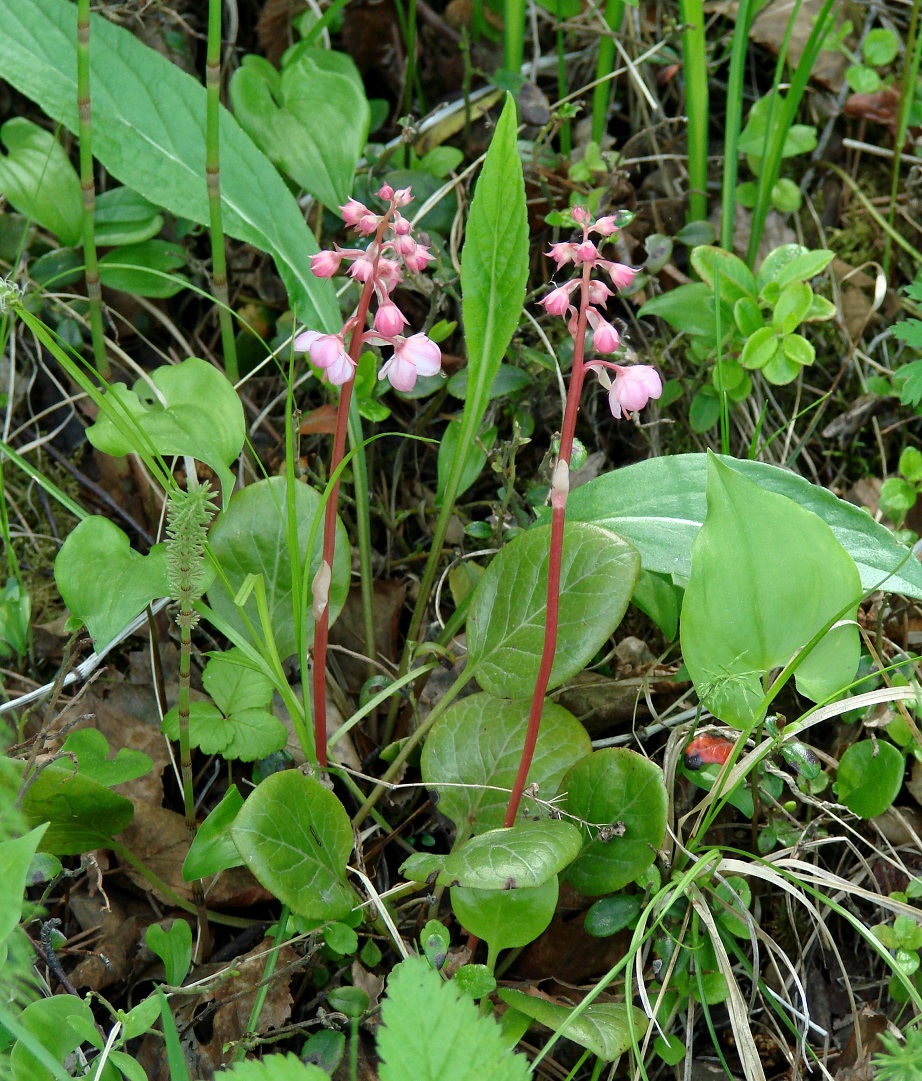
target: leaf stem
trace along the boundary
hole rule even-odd
[[[583,265],[580,291],[580,306],[574,344],[573,363],[551,492],[552,510],[551,535],[548,562],[547,597],[544,644],[530,711],[525,743],[503,825],[508,828],[514,824],[534,754],[546,695],[556,651],[559,614],[559,597],[566,504],[569,487],[569,469],[579,405],[585,374],[584,358],[591,265],[587,262]]]

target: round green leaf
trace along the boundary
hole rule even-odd
[[[834,252],[826,249],[812,250],[795,243],[780,246],[772,250],[762,263],[757,274],[757,282],[760,292],[767,299],[765,288],[770,283],[774,283],[779,290],[791,282],[798,281],[808,281],[820,273],[834,259]]]
[[[443,856],[420,853],[410,857],[401,867],[401,874],[416,881],[424,881],[436,872],[439,885],[471,887],[486,890],[506,890],[541,886],[571,863],[580,851],[581,835],[577,827],[566,821],[545,820],[536,822],[521,822],[510,828],[493,830],[470,839],[449,855]]]
[[[625,748],[606,748],[587,756],[567,773],[561,786],[566,792],[565,809],[588,824],[582,827],[583,847],[578,858],[565,872],[565,878],[579,891],[590,896],[614,892],[635,879],[652,864],[665,835],[667,798],[661,769],[641,755]],[[610,827],[610,833],[600,835],[600,827]]]
[[[815,349],[811,342],[798,333],[790,333],[783,339],[782,348],[786,358],[796,364],[802,366],[811,366],[815,359]]]
[[[65,151],[52,134],[24,117],[14,117],[0,127],[0,137],[7,151],[6,155],[0,155],[0,190],[17,210],[56,236],[65,247],[79,245],[82,235],[82,197],[79,178]]]
[[[774,356],[778,349],[779,341],[777,334],[772,327],[765,326],[755,331],[747,340],[740,357],[740,362],[745,368],[752,369],[763,368]]]
[[[658,1036],[654,1043],[654,1050],[659,1057],[663,1059],[666,1064],[674,1066],[682,1062],[686,1054],[686,1047],[680,1038],[674,1035]]]
[[[742,729],[751,723],[763,696],[762,679],[773,668],[784,665],[830,620],[851,603],[851,619],[863,591],[855,564],[820,518],[786,498],[764,490],[709,453],[707,483],[707,517],[692,546],[692,566],[681,615],[681,640],[684,659],[703,704],[721,719]],[[833,628],[796,669],[798,690],[816,702],[841,690],[853,678],[860,654],[857,628],[843,625]]]
[[[845,73],[845,77],[849,87],[854,93],[865,94],[875,93],[882,87],[882,79],[876,71],[862,64],[848,66]]]
[[[501,827],[524,746],[530,703],[520,699],[500,699],[481,692],[453,703],[435,725],[423,749],[421,764],[423,780],[438,793],[438,810],[454,822],[461,838]],[[556,796],[563,774],[578,760],[591,752],[591,742],[585,729],[567,710],[547,700],[543,708],[538,740],[526,783],[539,785],[539,796],[546,801]],[[529,812],[547,813],[525,798]],[[447,784],[470,785],[464,788],[440,787]]]
[[[263,575],[274,640],[280,656],[284,659],[296,651],[297,645],[292,619],[292,579],[288,548],[286,481],[284,477],[275,477],[257,482],[234,494],[226,510],[217,518],[209,537],[211,548],[227,579],[227,586],[219,575],[208,590],[207,601],[217,614],[244,637],[249,637],[244,620],[233,600],[249,574]],[[350,573],[349,540],[342,523],[337,519],[336,542],[330,591],[330,624],[338,616],[347,596]],[[295,484],[295,513],[297,521],[298,553],[303,565],[315,516],[319,513],[320,495],[305,484]],[[322,530],[316,529],[308,576],[311,580],[319,568],[322,554]],[[260,626],[255,595],[251,594],[243,608],[255,628]],[[310,634],[314,625],[309,603],[306,613],[306,633]]]
[[[492,993],[496,987],[496,980],[489,968],[482,964],[465,964],[455,973],[454,981],[463,993],[476,1000]]]
[[[98,650],[102,649],[154,600],[169,595],[169,587],[165,544],[155,545],[146,557],[134,551],[125,532],[102,516],[95,515],[85,519],[69,534],[56,557],[54,571],[57,586],[71,614],[84,622]]]
[[[261,782],[248,798],[231,826],[232,836],[247,866],[259,881],[296,914],[308,920],[335,920],[344,918],[353,908],[355,897],[346,880],[346,866],[354,841],[349,819],[338,798],[318,781],[294,769],[271,775]]]
[[[140,379],[131,391],[122,383],[111,384],[105,396],[111,407],[102,409],[96,422],[87,429],[87,439],[101,452],[120,456],[149,445],[162,456],[189,455],[210,466],[221,481],[223,502],[226,507],[234,486],[234,476],[228,467],[239,455],[245,436],[245,424],[242,406],[233,386],[216,367],[199,358],[189,358],[178,365],[164,365],[150,374],[150,382]],[[121,422],[117,427],[111,415],[116,410]],[[127,426],[131,436],[122,433]]]
[[[584,921],[584,931],[595,937],[608,937],[629,926],[639,914],[641,906],[640,896],[634,895],[618,894],[612,896],[604,897],[594,903],[587,912]]]
[[[790,334],[796,329],[810,308],[813,293],[809,285],[804,282],[793,281],[782,289],[777,302],[774,306],[772,317],[772,325],[777,334]]]
[[[538,938],[550,924],[556,908],[559,890],[558,880],[555,875],[539,887],[508,890],[491,890],[454,887],[449,891],[453,912],[465,930],[488,943],[493,951],[524,946]]]
[[[754,301],[757,294],[755,277],[747,265],[737,255],[715,246],[703,245],[692,250],[690,260],[695,270],[712,291],[719,279],[719,294],[722,299],[733,304],[742,297],[747,297]]]
[[[689,410],[689,422],[693,430],[698,433],[702,433],[711,429],[718,422],[720,415],[720,398],[713,386],[705,385],[696,393]]]
[[[516,538],[493,560],[476,588],[468,614],[468,645],[472,674],[488,693],[511,698],[527,698],[535,687],[543,645],[546,616],[547,573],[550,526],[533,528]],[[568,523],[565,528],[561,572],[558,644],[548,689],[552,689],[579,672],[593,657],[620,622],[630,600],[639,571],[639,558],[633,547],[605,529],[583,523]]]
[[[862,45],[862,56],[867,63],[876,67],[884,66],[893,62],[897,55],[899,46],[898,38],[894,32],[885,28],[874,28],[868,32]]]
[[[905,759],[899,750],[888,742],[881,740],[866,740],[854,744],[846,750],[840,759],[835,786],[838,799],[852,812],[863,818],[872,818],[884,813],[894,802],[902,785],[905,768]]]
[[[789,358],[785,352],[782,346],[762,369],[762,373],[766,380],[774,385],[786,385],[798,377],[801,372],[801,365],[796,361]]]
[[[781,178],[772,186],[771,197],[771,202],[776,209],[783,213],[793,213],[800,209],[802,202],[802,198],[800,190],[796,183],[787,178]]]
[[[624,1003],[592,1003],[573,1021],[568,1020],[573,1011],[572,1007],[558,1004],[513,989],[499,989],[499,997],[510,1006],[555,1031],[562,1031],[565,1036],[607,1062],[615,1060],[633,1044],[628,1021],[628,1009],[632,1010],[634,1039],[642,1039],[649,1021],[641,1009]]]

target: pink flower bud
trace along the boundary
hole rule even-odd
[[[617,329],[604,319],[600,319],[595,327],[593,335],[593,345],[596,350],[602,353],[613,353],[617,351],[620,345],[620,339]]]
[[[577,265],[588,263],[595,263],[599,256],[598,250],[592,241],[586,240],[577,246],[574,256],[574,261]]]
[[[345,224],[351,227],[355,227],[362,216],[369,212],[366,206],[353,198],[350,198],[347,203],[339,208]]]
[[[619,229],[615,222],[615,218],[612,214],[599,218],[591,228],[591,230],[602,236],[606,237],[610,236]]]
[[[395,237],[393,243],[393,248],[396,254],[402,257],[412,254],[417,249],[417,244],[408,231],[404,233],[398,233]]]
[[[379,373],[379,379],[388,378],[392,386],[399,391],[406,392],[412,389],[419,376],[433,376],[441,370],[441,354],[438,346],[424,334],[420,333],[398,341],[395,345],[393,356],[383,365]]]
[[[376,312],[374,320],[374,326],[378,333],[389,338],[399,334],[408,321],[395,303],[389,300],[384,303],[380,304]]]
[[[393,196],[394,205],[397,207],[402,207],[407,205],[412,202],[412,190],[410,186],[403,189],[398,189]]]
[[[629,287],[632,283],[639,270],[634,269],[626,265],[617,263],[607,263],[606,268],[613,283],[617,289],[624,289]]]
[[[327,250],[323,250],[311,257],[311,270],[314,275],[320,278],[330,278],[338,272],[343,257],[339,253]]]
[[[394,197],[394,190],[388,183],[383,183],[376,193],[377,196],[384,201],[390,202]]]
[[[662,381],[653,366],[643,365],[622,366],[614,365],[616,377],[609,392],[609,403],[613,416],[617,418],[643,408],[650,399],[658,399],[662,393]]]
[[[398,213],[396,213],[392,222],[393,228],[396,236],[404,236],[410,233],[412,227],[410,221]]]
[[[571,213],[572,218],[578,225],[585,226],[591,221],[591,213],[584,207],[579,206],[572,208]]]
[[[366,210],[365,214],[361,215],[355,227],[358,232],[362,235],[371,235],[376,231],[380,222],[380,216]]]
[[[540,303],[551,316],[566,316],[570,310],[570,295],[574,288],[578,285],[578,281],[573,281],[552,290]]]
[[[374,262],[372,257],[367,253],[361,253],[354,261],[348,272],[353,278],[364,283],[372,276],[374,269]]]

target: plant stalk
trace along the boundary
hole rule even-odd
[[[579,313],[574,345],[573,363],[560,438],[558,457],[551,489],[552,515],[548,568],[545,632],[541,661],[531,704],[525,743],[504,820],[504,828],[514,824],[536,746],[545,697],[549,683],[556,650],[558,629],[560,584],[566,504],[569,487],[569,470],[578,411],[585,374],[584,358],[591,265],[586,262],[582,270]]]
[[[79,158],[83,213],[83,241],[86,284],[89,306],[91,337],[96,371],[101,378],[107,380],[111,374],[106,348],[103,322],[101,288],[94,227],[95,185],[93,165],[89,49],[90,33],[89,0],[78,0],[77,11],[77,98],[79,125]]]
[[[212,258],[212,280],[213,292],[217,302],[225,372],[229,380],[237,382],[239,374],[233,323],[229,302],[228,283],[220,188],[220,140],[219,123],[222,33],[222,0],[209,0],[206,69],[206,173]]]

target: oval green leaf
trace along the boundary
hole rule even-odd
[[[835,786],[839,800],[852,812],[863,818],[872,818],[884,813],[893,803],[900,791],[905,770],[905,759],[898,749],[884,740],[864,740],[849,747],[840,759]]]
[[[525,946],[539,937],[550,924],[556,908],[559,890],[558,880],[555,875],[541,886],[511,890],[489,890],[455,887],[450,890],[451,905],[456,917],[465,930],[488,943],[494,953],[503,949]]]
[[[0,191],[17,210],[57,237],[65,247],[80,244],[82,233],[82,198],[79,178],[65,151],[52,134],[25,117],[14,117],[0,127],[0,137],[8,153],[0,156]]]

